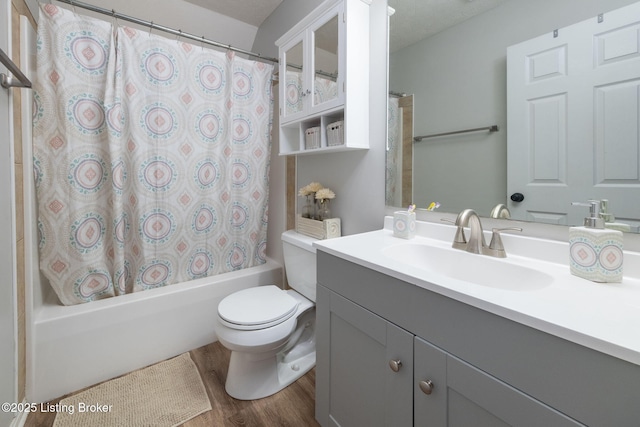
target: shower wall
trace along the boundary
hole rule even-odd
[[[22,120],[20,112],[23,106],[23,95],[29,91],[12,89],[13,101],[13,122],[14,136],[13,140],[15,197],[15,236],[17,273],[15,278],[17,285],[16,289],[17,309],[17,363],[16,370],[18,374],[17,393],[18,401],[22,401],[25,397],[26,365],[25,359],[26,355],[25,294],[25,262],[23,188],[23,163]],[[36,24],[35,20],[26,4],[25,0],[11,0],[11,24],[12,60],[23,68],[24,59],[21,51],[24,47],[21,42],[21,30],[35,29]]]

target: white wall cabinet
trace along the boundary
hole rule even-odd
[[[319,249],[317,253],[318,266],[317,321],[316,418],[322,426],[471,426],[637,426],[640,414],[639,366],[559,338],[328,254]]]
[[[279,49],[280,131],[280,154],[285,155],[369,148],[369,31],[370,19],[369,14],[370,0],[327,0],[275,42]],[[336,133],[329,134],[328,125],[341,123],[332,127]],[[307,142],[307,133],[312,134]]]

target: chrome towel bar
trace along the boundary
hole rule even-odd
[[[423,139],[439,137],[447,136],[457,134],[484,131],[489,131],[490,133],[499,131],[498,125],[492,125],[492,126],[470,129],[442,133],[430,135],[420,136],[414,137],[414,142],[419,142],[423,140]]]

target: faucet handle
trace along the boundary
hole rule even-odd
[[[500,258],[506,258],[506,253],[502,241],[500,233],[503,231],[518,231],[522,233],[523,229],[518,227],[509,227],[505,228],[492,228],[492,237],[489,246],[486,251],[486,255],[492,256]]]

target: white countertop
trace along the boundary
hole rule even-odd
[[[408,242],[450,248],[455,230],[454,226],[418,222],[417,235],[412,241],[396,238],[390,228],[391,218],[385,217],[385,229],[341,238],[317,241],[313,244],[317,249],[492,313],[635,364],[640,366],[640,253],[625,251],[623,283],[596,283],[571,275],[568,264],[569,243],[505,234],[501,235],[509,258],[503,259],[490,258],[493,261],[512,263],[541,271],[553,277],[553,282],[547,287],[529,290],[517,289],[516,283],[513,290],[480,285],[444,276],[436,271],[394,260],[383,253],[383,249]],[[464,254],[476,257],[487,257],[483,255]]]

